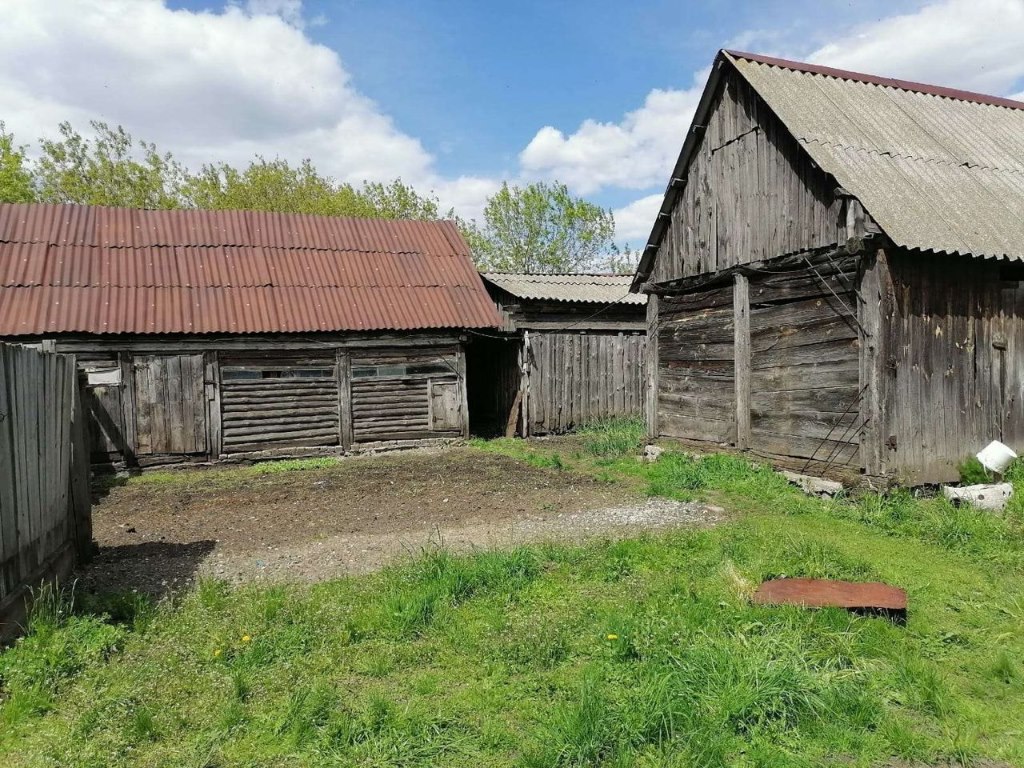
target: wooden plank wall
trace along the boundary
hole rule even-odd
[[[659,317],[657,339],[659,369],[657,377],[658,428],[660,435],[719,443],[732,443],[736,440],[734,357],[735,332],[734,319],[733,286],[731,278],[727,284],[685,294],[658,297]]]
[[[857,278],[857,258],[849,257],[803,266],[748,269],[746,274],[723,275],[717,283],[659,297],[658,359],[658,419],[660,435],[732,445],[768,456],[797,460],[806,471],[822,471],[827,468],[859,466],[860,416],[860,345],[856,299],[852,292]]]
[[[547,333],[530,331],[528,338],[528,390],[527,403],[529,434],[561,433],[587,423],[614,416],[642,416],[645,411],[646,334],[642,332],[625,332]]]
[[[77,554],[86,555],[91,538],[88,489],[89,458],[74,358],[0,343],[0,636],[7,636],[14,629],[11,625],[23,611],[26,589],[38,586],[41,580],[68,573]]]
[[[885,462],[890,472],[905,482],[919,484],[957,479],[959,464],[995,438],[1024,454],[1024,272],[1019,265],[969,258],[893,251],[889,259],[893,296],[882,319],[888,353],[882,374],[887,380],[887,421],[883,432]]]
[[[299,447],[340,445],[339,389],[335,355],[221,355],[221,388],[220,392],[222,449],[225,454]],[[315,371],[321,375],[300,375]]]
[[[821,472],[830,467],[859,467],[860,410],[860,345],[856,296],[852,293],[857,277],[857,260],[853,256],[815,266],[750,276],[750,449],[763,454],[800,459],[807,472]]]
[[[391,350],[367,353],[352,352],[351,396],[353,441],[357,443],[461,436],[468,426],[465,398],[464,350],[460,347],[423,350]],[[378,367],[382,375],[363,377],[358,375],[360,368]],[[387,372],[389,367],[395,370],[394,375]],[[418,367],[425,372],[415,372]]]
[[[207,399],[204,382],[206,365],[202,354],[135,355],[132,363],[135,422],[135,453],[141,455],[173,455],[203,454],[207,453]]]
[[[674,208],[650,280],[659,283],[701,274],[710,274],[738,264],[750,263],[837,243],[842,201],[835,194],[836,183],[815,165],[759,97],[734,71],[722,78],[723,85],[710,114],[705,133],[689,171],[684,188]]]

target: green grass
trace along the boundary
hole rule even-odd
[[[0,762],[6,765],[385,766],[780,766],[972,763],[989,757],[1024,766],[1024,537],[1017,508],[1001,518],[904,493],[827,501],[804,497],[772,472],[730,455],[695,458],[670,452],[649,466],[619,451],[617,438],[594,452],[580,440],[565,442],[494,441],[477,445],[561,472],[589,472],[652,494],[712,499],[736,514],[727,525],[580,547],[548,545],[460,557],[434,550],[378,574],[315,585],[233,587],[206,581],[174,604],[148,605],[135,598],[75,606],[51,597],[40,602],[29,635],[0,656]],[[761,579],[782,575],[885,580],[907,588],[911,607],[906,627],[839,611],[757,607],[748,598]]]
[[[322,469],[336,466],[340,460],[336,457],[326,456],[308,458],[275,460],[242,465],[198,470],[188,468],[167,470],[153,470],[130,476],[108,474],[94,478],[94,485],[101,489],[105,489],[123,485],[142,486],[194,486],[198,487],[232,485],[250,478],[286,472],[295,472]]]

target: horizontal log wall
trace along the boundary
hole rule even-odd
[[[459,436],[463,433],[467,410],[463,402],[464,380],[461,348],[450,347],[430,350],[383,351],[379,353],[352,353],[351,401],[353,441],[357,443]],[[446,414],[432,412],[434,407],[441,407],[450,388],[458,389],[457,413],[450,420]],[[381,375],[361,378],[358,371],[370,367],[379,367]],[[388,374],[388,367],[407,367],[411,372],[404,374]],[[430,368],[429,372],[416,373],[417,368]]]
[[[729,284],[687,294],[660,297],[657,339],[658,364],[657,381],[658,428],[660,435],[719,443],[733,443],[736,438],[733,284]]]
[[[220,361],[221,440],[224,454],[281,448],[338,445],[340,441],[339,397],[335,356],[279,357],[272,359],[256,359],[226,355]],[[259,375],[278,374],[267,378],[238,378],[239,375]],[[303,372],[318,372],[317,376],[297,375]]]
[[[645,408],[646,333],[590,333],[528,333],[527,356],[528,364],[526,401],[529,434],[560,433],[588,423],[615,416],[643,416]]]
[[[856,258],[851,257],[781,274],[752,275],[750,279],[750,449],[761,453],[803,460],[806,470],[822,472],[833,467],[860,467],[859,445],[862,426],[860,403],[860,342],[857,315],[858,302],[854,292],[858,266]]]
[[[89,464],[84,413],[78,391],[75,361],[71,357],[0,344],[0,640],[13,634],[24,615],[26,595],[43,580],[67,575],[77,558],[88,554],[91,538],[89,483]]]
[[[859,447],[862,431],[860,400],[860,339],[854,290],[858,266],[856,257],[819,260],[814,266],[793,266],[724,276],[720,283],[698,287],[688,293],[660,295],[658,299],[658,432],[664,436],[728,444],[769,456],[799,461],[807,471],[823,471],[836,467],[859,467]]]

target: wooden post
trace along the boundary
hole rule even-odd
[[[124,460],[127,467],[137,464],[137,433],[135,391],[135,379],[132,352],[120,352],[118,358],[121,371],[122,403],[122,417],[124,428],[123,436],[124,444]]]
[[[69,495],[68,500],[71,510],[76,552],[79,562],[87,562],[92,554],[92,535],[90,477],[91,466],[90,441],[88,436],[89,418],[83,404],[76,360],[72,355],[68,366],[72,379],[70,429]]]
[[[464,438],[468,438],[470,433],[470,426],[468,396],[467,365],[465,342],[461,342],[456,349],[456,365],[458,381],[460,401],[461,419],[462,423],[461,428],[462,434]]]
[[[888,320],[893,296],[890,269],[885,251],[880,249],[873,255],[865,256],[859,290],[858,317],[860,328],[860,368],[859,383],[862,394],[860,413],[861,428],[860,439],[860,457],[862,468],[867,476],[880,477],[887,473],[886,451],[884,446],[888,421],[889,380],[886,374],[885,324]]]
[[[350,451],[353,440],[351,381],[351,364],[349,351],[339,350],[336,354],[337,381],[339,405],[339,441],[343,451]]]
[[[211,460],[217,460],[222,453],[222,419],[220,370],[218,353],[214,351],[204,354],[205,370],[205,383],[207,411],[208,451]]]
[[[529,330],[523,330],[523,342],[521,346],[522,365],[521,366],[521,389],[522,393],[521,404],[522,424],[521,437],[525,438],[530,436],[529,411],[531,381],[530,362],[531,352]]]
[[[749,301],[749,280],[746,275],[736,274],[733,294],[734,324],[734,379],[736,407],[736,447],[741,450],[749,450],[751,427],[750,399],[751,393],[751,355]]]
[[[647,334],[645,354],[646,360],[646,391],[644,395],[646,406],[646,415],[649,439],[654,440],[659,436],[658,405],[658,385],[659,363],[658,356],[659,298],[658,294],[650,293],[648,297],[647,308]]]

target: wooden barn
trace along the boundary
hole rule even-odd
[[[383,221],[236,211],[151,211],[68,205],[0,205],[0,339],[76,355],[91,413],[93,460],[128,466],[231,457],[345,451],[379,445],[467,435],[465,330],[495,328],[500,321],[455,224],[447,222]]]
[[[644,305],[647,297],[630,292],[630,276],[575,274],[484,273],[484,282],[502,317],[502,334],[474,338],[469,360],[471,412],[480,432],[514,431],[523,436],[565,432],[586,423],[613,416],[642,415],[644,407],[646,325]]]
[[[995,438],[1024,450],[1024,105],[1011,100],[723,50],[717,57],[632,286],[649,295],[651,402],[648,421],[653,434],[731,445],[816,473],[856,474],[919,483],[954,480],[959,463]]]

